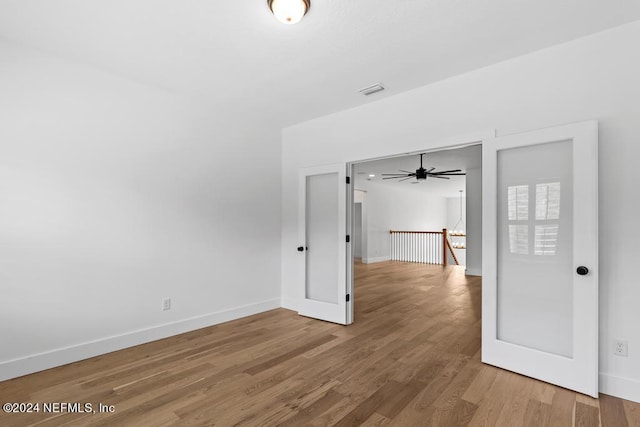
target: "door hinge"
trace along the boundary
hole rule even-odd
[[[350,178],[348,175],[346,178],[346,184],[350,184]]]
[[[350,294],[346,294],[346,302],[349,302],[350,300]]]
[[[346,242],[349,243],[350,241],[350,235],[346,235]]]

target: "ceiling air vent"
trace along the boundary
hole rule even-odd
[[[375,84],[359,90],[359,92],[367,96],[384,90],[385,89],[380,82]]]

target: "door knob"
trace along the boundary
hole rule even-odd
[[[578,275],[586,275],[589,273],[589,269],[587,267],[583,266],[579,266],[576,271]]]
[[[296,249],[300,252],[303,252],[304,251],[304,247],[303,246],[300,246]]]

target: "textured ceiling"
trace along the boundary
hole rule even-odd
[[[213,107],[251,117],[256,114],[265,115],[280,127],[356,106],[513,57],[640,19],[640,2],[629,0],[497,0],[475,1],[449,0],[313,0],[310,12],[299,25],[283,26],[269,13],[265,0],[1,0],[0,5],[0,38],[93,66],[186,96],[193,97]],[[365,98],[356,91],[379,80],[388,88],[385,92]]]

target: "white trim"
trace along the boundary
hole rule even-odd
[[[640,381],[637,381],[608,374],[600,373],[599,376],[599,390],[601,393],[632,401],[640,404]]]
[[[57,349],[16,359],[0,362],[0,381],[6,380],[101,355],[134,346],[143,344],[184,333],[264,312],[281,307],[281,298],[276,298],[267,300],[177,321],[91,341],[76,345]]]
[[[481,268],[466,268],[465,271],[465,275],[476,276],[482,276],[482,272]]]
[[[354,287],[354,219],[354,211],[355,171],[355,166],[351,163],[347,163],[345,173],[349,181],[346,192],[346,203],[345,207],[346,213],[346,234],[350,236],[350,242],[346,244],[346,294],[350,296],[349,300],[346,304],[346,324],[349,325],[353,323],[354,307],[353,303]]]
[[[362,263],[364,264],[368,264],[380,262],[388,261],[390,260],[390,256],[381,256],[383,257],[378,257],[362,258]]]
[[[457,135],[450,137],[437,138],[433,148],[425,148],[420,144],[415,146],[416,148],[400,152],[392,145],[385,147],[385,151],[371,157],[348,161],[353,165],[373,161],[382,160],[416,154],[425,153],[427,154],[446,150],[462,148],[483,143],[484,141],[495,137],[495,129],[476,131]]]
[[[299,309],[299,305],[296,299],[286,297],[282,297],[281,302],[281,307],[287,309],[292,310],[297,312]]]

